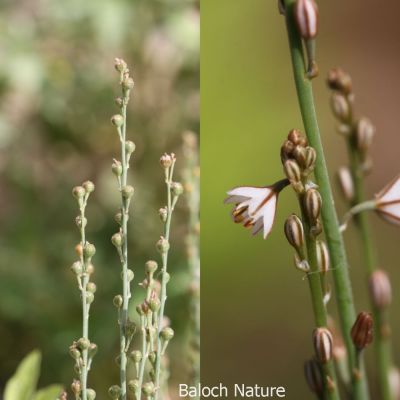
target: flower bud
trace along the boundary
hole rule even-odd
[[[124,199],[129,199],[133,196],[134,192],[134,188],[130,185],[127,185],[122,188],[121,193]]]
[[[124,119],[122,115],[118,114],[115,115],[111,117],[111,122],[114,126],[119,127],[121,127],[124,123]]]
[[[133,351],[129,354],[130,359],[135,363],[139,363],[142,359],[142,355],[141,351],[137,350]]]
[[[94,183],[88,180],[89,181],[85,181],[82,185],[82,186],[85,190],[86,193],[91,193],[95,190],[95,186]]]
[[[294,14],[296,23],[299,33],[303,39],[307,40],[315,38],[317,34],[318,30],[318,9],[316,4],[314,0],[297,0],[295,5]]]
[[[97,289],[97,287],[95,283],[93,282],[88,282],[86,288],[86,290],[92,293],[95,293]]]
[[[120,211],[116,213],[114,217],[114,219],[120,226],[122,222],[122,212]]]
[[[119,72],[125,72],[127,68],[127,64],[123,59],[119,58],[115,58],[114,61],[114,65],[115,69]]]
[[[122,88],[127,91],[132,90],[134,86],[134,82],[132,78],[128,76],[127,76],[123,79],[122,84]]]
[[[72,193],[74,197],[78,200],[79,200],[83,199],[86,193],[85,189],[81,186],[77,186],[73,188]]]
[[[305,146],[307,145],[307,141],[299,130],[295,129],[293,129],[288,133],[287,140],[289,141],[295,146],[299,145],[301,146]]]
[[[160,161],[160,165],[164,168],[169,168],[172,164],[173,160],[170,154],[165,153],[161,156]]]
[[[308,173],[314,170],[317,154],[314,148],[309,146],[305,148],[305,153],[304,164],[303,166]]]
[[[147,274],[151,275],[157,270],[158,266],[157,262],[152,260],[150,260],[146,262],[145,266],[145,270]]]
[[[294,247],[298,251],[303,247],[304,243],[304,232],[302,222],[300,218],[297,215],[293,214],[287,218],[285,222],[284,229],[285,235],[290,245]]]
[[[294,185],[301,183],[301,171],[299,166],[297,162],[291,159],[288,160],[284,162],[284,171],[291,184]]]
[[[293,154],[295,146],[290,140],[285,140],[285,141],[281,147],[281,158],[283,164],[287,159],[294,157],[293,156]]]
[[[89,304],[93,303],[94,299],[94,294],[91,292],[86,292],[86,303]]]
[[[363,153],[367,151],[370,147],[372,143],[373,137],[375,133],[375,128],[372,124],[370,120],[366,118],[362,118],[357,122],[356,131],[356,144],[359,151]]]
[[[303,166],[305,161],[306,151],[304,146],[297,145],[294,149],[293,154],[294,159],[296,160],[299,165],[299,166]]]
[[[113,303],[116,308],[121,308],[123,304],[123,299],[121,295],[116,295],[113,299]]]
[[[116,97],[115,100],[116,105],[121,108],[122,108],[122,107],[124,104],[123,98],[121,97]]]
[[[112,244],[116,247],[119,248],[122,246],[123,242],[123,236],[122,234],[118,232],[113,235],[111,239]]]
[[[113,163],[112,164],[112,168],[111,166],[112,171],[115,176],[120,177],[122,175],[123,169],[122,165],[120,161],[114,159]]]
[[[149,308],[150,308],[152,312],[157,312],[160,308],[161,303],[159,298],[157,297],[155,297],[149,300]]]
[[[166,327],[162,329],[160,333],[161,338],[166,341],[170,341],[174,336],[174,332],[172,328],[168,327]]]
[[[125,144],[125,149],[126,153],[130,155],[131,154],[135,151],[136,147],[135,143],[131,141],[126,141]]]
[[[78,380],[73,380],[72,384],[71,385],[71,389],[75,396],[78,396],[80,394],[81,390],[81,382]]]
[[[95,269],[92,263],[89,263],[86,268],[86,271],[88,275],[92,275],[94,273]]]
[[[318,397],[322,396],[324,389],[324,384],[320,366],[318,362],[314,358],[305,363],[304,368],[305,377],[308,385],[312,392],[314,392]]]
[[[127,320],[124,330],[125,330],[125,335],[129,338],[133,336],[135,334],[136,330],[136,325],[133,321],[129,320]]]
[[[350,94],[352,90],[352,82],[351,77],[340,68],[335,68],[330,70],[328,74],[327,83],[330,89],[338,91],[346,95]]]
[[[134,278],[134,272],[130,269],[128,269],[127,272],[127,279],[130,283]]]
[[[114,400],[118,400],[121,394],[121,389],[118,385],[114,385],[109,388],[108,393],[111,399]]]
[[[317,254],[317,258],[319,269],[322,273],[326,273],[329,271],[330,267],[330,261],[329,252],[327,246],[325,242],[321,240],[317,240],[317,248],[316,246]]]
[[[332,95],[331,100],[331,105],[332,111],[336,118],[337,118],[341,121],[346,122],[348,121],[351,115],[351,108],[346,96],[338,92],[334,92]]]
[[[354,187],[352,175],[348,167],[341,167],[338,171],[337,175],[340,188],[342,193],[344,197],[348,202],[352,202],[354,197]]]
[[[314,348],[318,361],[324,364],[328,362],[332,357],[333,341],[332,336],[330,332],[327,328],[316,328],[313,332],[313,342]]]
[[[96,251],[96,249],[94,245],[88,242],[87,241],[83,248],[83,257],[86,259],[90,259],[95,255]]]
[[[182,194],[184,190],[182,184],[178,182],[172,182],[171,186],[172,194],[175,196],[180,196]]]
[[[371,314],[366,312],[360,312],[353,326],[351,331],[351,335],[353,343],[358,350],[362,350],[372,342],[373,338],[373,319]]]
[[[157,243],[156,242],[156,247],[157,251],[161,254],[163,254],[167,253],[170,247],[168,240],[161,236]]]
[[[95,400],[96,396],[96,393],[93,389],[89,388],[88,387],[86,394],[87,392],[87,400]]]
[[[75,221],[78,228],[86,227],[87,223],[87,219],[84,217],[83,219],[80,215],[76,217]]]
[[[154,351],[150,353],[148,358],[149,358],[150,363],[154,365],[156,361],[157,357],[156,352],[155,353]]]
[[[81,351],[86,350],[88,349],[90,345],[90,341],[86,338],[80,338],[77,343],[77,345]]]
[[[322,201],[321,197],[319,193],[316,189],[311,188],[306,191],[304,198],[304,207],[308,217],[309,217],[313,224],[316,222],[320,215],[322,205]]]
[[[168,213],[167,208],[160,208],[159,211],[159,215],[162,222],[166,222],[168,215]]]
[[[71,267],[71,271],[77,275],[78,276],[82,274],[83,270],[82,265],[80,261],[77,261],[73,263]]]
[[[98,348],[97,344],[93,343],[90,343],[90,345],[88,349],[88,354],[89,358],[92,358],[97,354]]]
[[[391,304],[392,296],[391,286],[390,281],[387,274],[382,270],[377,270],[372,273],[369,282],[369,288],[371,297],[374,304],[377,308],[382,309],[386,308]]]
[[[69,353],[74,360],[78,360],[81,356],[81,352],[79,351],[75,345],[71,345],[69,349]]]
[[[153,382],[147,382],[142,385],[142,391],[145,396],[150,396],[155,393],[155,388]]]
[[[139,381],[136,378],[135,380],[131,380],[129,381],[127,387],[128,385],[128,390],[133,393],[137,393],[135,392],[139,389],[140,385]]]

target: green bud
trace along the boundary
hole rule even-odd
[[[85,190],[86,193],[91,193],[95,190],[95,186],[94,183],[88,180],[89,181],[85,181],[82,185]]]
[[[130,155],[131,154],[135,151],[136,147],[135,143],[131,141],[126,141],[125,144],[125,149],[126,153]]]
[[[136,351],[132,351],[129,356],[131,360],[135,363],[139,363],[142,359],[142,355],[141,351],[135,350]]]
[[[116,213],[114,217],[114,219],[120,226],[122,223],[122,214],[120,211]]]
[[[171,185],[172,194],[175,196],[180,196],[183,192],[184,190],[182,184],[178,182],[173,182]]]
[[[82,274],[83,270],[82,265],[80,261],[77,261],[73,263],[71,267],[71,271],[77,275],[78,276]]]
[[[117,127],[121,127],[123,125],[124,121],[123,115],[117,114],[113,116],[112,115],[111,122],[112,124]]]
[[[94,273],[95,269],[92,263],[90,263],[87,265],[86,272],[90,275],[92,275]]]
[[[127,278],[130,283],[134,278],[134,272],[130,269],[128,269],[127,272]]]
[[[89,358],[93,358],[97,353],[98,352],[98,348],[97,344],[93,343],[91,343],[88,349],[88,354]]]
[[[119,248],[122,246],[123,242],[123,237],[121,233],[116,233],[112,236],[111,240],[112,244],[116,247]]]
[[[138,305],[136,308],[137,313],[141,316],[144,316],[145,314],[145,313],[141,305]]]
[[[83,255],[85,259],[91,259],[94,255],[96,253],[96,249],[94,245],[88,242],[87,241],[83,249]]]
[[[114,65],[115,69],[119,72],[125,72],[127,68],[127,64],[123,59],[119,58],[115,58],[114,61]]]
[[[152,351],[154,352],[150,352],[148,358],[150,362],[150,363],[154,365],[156,361],[157,357],[157,356],[156,352]]]
[[[134,188],[130,185],[127,185],[122,188],[121,193],[124,199],[129,199],[133,196],[134,192]]]
[[[116,295],[113,300],[113,303],[116,308],[121,308],[123,304],[123,297],[120,295]]]
[[[123,170],[121,162],[117,160],[114,160],[112,164],[112,171],[115,176],[120,177],[122,174]]]
[[[167,208],[163,207],[165,208],[160,208],[159,210],[159,214],[161,221],[165,223],[167,220],[168,215],[168,211]]]
[[[170,247],[168,240],[161,236],[157,243],[156,242],[156,247],[157,251],[161,254],[163,254],[167,253]]]
[[[172,156],[166,153],[164,153],[160,158],[160,164],[164,169],[171,167],[173,160]]]
[[[129,320],[128,320],[125,325],[125,334],[127,337],[131,337],[135,334],[136,330],[136,325],[133,321]]]
[[[83,199],[86,193],[85,189],[81,186],[77,186],[73,188],[72,193],[74,197],[78,200],[79,200]]]
[[[114,385],[109,388],[108,393],[111,399],[114,400],[118,400],[119,396],[120,398],[121,392],[122,392],[120,387],[118,385]]]
[[[149,300],[149,309],[150,307],[151,311],[156,312],[160,309],[160,304],[161,306],[160,299],[158,297],[154,297]]]
[[[87,400],[95,400],[96,396],[96,392],[93,389],[89,388],[87,390]]]
[[[162,329],[160,333],[161,338],[166,341],[170,341],[174,336],[174,332],[172,328],[168,327],[166,327]]]
[[[75,345],[71,345],[73,346],[70,346],[69,351],[70,354],[73,359],[78,360],[81,356],[81,354],[79,350],[77,349]]]
[[[97,287],[95,283],[93,282],[88,282],[87,286],[86,287],[87,291],[93,293],[95,293],[97,289]]]
[[[126,76],[122,82],[122,88],[127,91],[133,89],[134,85],[134,82],[132,78],[128,76],[127,77]]]
[[[86,338],[80,338],[77,343],[77,347],[78,346],[80,350],[86,350],[88,349],[90,345],[90,341]]]
[[[94,293],[92,292],[86,292],[86,303],[89,304],[93,303],[94,299]]]
[[[139,389],[140,385],[139,381],[136,379],[134,380],[130,380],[128,383],[128,390],[134,393]]]
[[[168,283],[170,280],[170,275],[167,271],[164,275],[165,282]]]
[[[142,387],[142,391],[145,396],[151,396],[155,391],[155,390],[153,382],[145,382]]]
[[[83,218],[81,216],[77,216],[75,220],[76,224],[78,228],[86,227],[87,223],[87,219],[85,218],[81,219]]]
[[[145,269],[146,273],[150,275],[154,274],[154,272],[158,269],[158,265],[156,261],[150,260],[148,261],[147,261],[145,265]]]
[[[115,100],[116,105],[121,108],[122,108],[123,104],[123,99],[120,97],[116,97]]]

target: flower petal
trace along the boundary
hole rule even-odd
[[[265,204],[262,208],[263,220],[263,234],[264,240],[267,236],[271,232],[275,217],[276,207],[277,196],[272,196],[270,200],[267,202]]]
[[[389,222],[400,225],[400,203],[393,203],[391,204],[384,204],[380,206],[377,210],[380,216],[387,220]]]
[[[391,181],[381,192],[376,195],[377,200],[379,205],[387,203],[396,202],[400,202],[400,175],[399,175]]]
[[[248,198],[255,198],[261,196],[263,196],[266,190],[271,191],[271,189],[267,187],[258,187],[246,186],[248,187],[242,186],[244,187],[238,187],[231,190],[226,193],[230,196],[238,196]]]

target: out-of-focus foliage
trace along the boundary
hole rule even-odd
[[[119,200],[116,183],[110,170],[111,160],[119,151],[118,137],[108,121],[117,110],[113,100],[118,91],[118,76],[113,67],[113,57],[122,57],[129,63],[136,85],[128,113],[128,136],[137,146],[131,171],[136,191],[130,238],[131,267],[137,272],[135,302],[144,296],[138,285],[145,260],[156,257],[154,246],[160,231],[157,209],[164,204],[162,171],[158,164],[159,156],[165,151],[178,153],[178,175],[180,164],[181,132],[186,129],[198,131],[199,77],[199,13],[197,1],[187,0],[116,0],[97,0],[92,2],[51,0],[35,0],[16,2],[6,0],[0,3],[0,316],[0,386],[4,384],[24,354],[34,347],[42,349],[44,358],[42,379],[45,384],[57,381],[69,384],[73,375],[68,349],[70,343],[79,336],[81,319],[78,293],[68,266],[75,260],[74,245],[80,240],[73,220],[77,211],[70,189],[87,178],[93,180],[97,187],[88,209],[88,239],[97,246],[94,280],[99,287],[91,314],[91,337],[100,347],[93,366],[91,386],[103,394],[109,385],[117,382],[117,367],[113,368],[117,345],[117,324],[112,299],[119,289],[119,263],[109,237],[118,229],[113,219]],[[179,335],[187,310],[182,305],[186,295],[185,274],[187,266],[183,243],[187,210],[181,205],[173,227],[171,268],[173,275],[167,312],[179,336],[170,348],[177,356],[172,360],[173,380],[180,374]]]
[[[12,378],[7,382],[4,395],[4,400],[54,400],[62,393],[62,385],[52,385],[40,390],[36,391],[36,387],[39,379],[41,364],[41,353],[36,350],[26,356],[21,362]]]

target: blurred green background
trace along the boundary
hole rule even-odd
[[[128,112],[128,135],[137,145],[131,172],[136,191],[130,235],[130,260],[137,276],[135,286],[140,281],[145,260],[157,257],[154,246],[161,232],[158,209],[165,204],[163,173],[157,160],[164,151],[177,153],[177,179],[181,178],[183,163],[181,155],[182,131],[188,129],[199,131],[199,6],[196,0],[101,0],[85,2],[74,0],[15,1],[5,0],[0,3],[0,317],[0,390],[24,355],[34,348],[41,348],[44,357],[41,385],[58,382],[69,386],[73,376],[73,363],[67,348],[79,336],[81,320],[80,301],[75,279],[69,269],[75,258],[74,246],[80,239],[74,220],[77,213],[77,205],[71,194],[72,187],[90,178],[98,186],[88,205],[88,239],[97,246],[94,281],[99,286],[91,312],[91,338],[100,348],[90,375],[90,383],[103,398],[109,385],[117,383],[118,368],[113,361],[118,349],[118,331],[112,299],[120,290],[120,263],[109,237],[118,230],[113,218],[119,203],[119,193],[110,169],[112,158],[119,155],[119,141],[115,130],[110,123],[110,117],[117,112],[113,99],[119,93],[118,76],[112,63],[116,56],[127,60],[136,84]],[[187,263],[184,239],[187,232],[187,207],[182,199],[173,224],[171,262],[172,278],[167,312],[178,335],[171,347],[172,381],[185,380],[185,359],[182,349],[187,317]],[[143,298],[143,291],[138,287],[135,303]]]
[[[229,215],[231,208],[222,204],[226,191],[234,186],[271,184],[282,177],[279,152],[281,144],[291,128],[302,128],[292,75],[284,19],[278,14],[276,1],[254,0],[201,0],[201,82],[202,238],[201,244],[202,274],[202,384],[241,383],[286,386],[288,399],[312,398],[303,377],[303,362],[312,355],[311,334],[313,323],[307,282],[293,266],[293,254],[283,235],[283,222],[290,213],[297,210],[296,199],[290,190],[281,194],[274,231],[266,241],[233,224]],[[368,192],[372,195],[399,172],[398,150],[400,142],[398,130],[400,47],[399,3],[393,0],[381,5],[371,0],[320,2],[320,32],[317,43],[317,59],[321,76],[314,83],[319,121],[332,178],[338,167],[346,163],[345,142],[335,132],[335,123],[329,109],[329,93],[325,86],[325,77],[330,67],[341,66],[352,74],[356,96],[356,112],[372,119],[378,130],[372,152],[375,166],[368,180]],[[398,248],[399,228],[390,225],[373,216],[372,221],[382,267],[389,271],[394,289],[393,305],[398,311],[392,313],[395,359],[400,364],[400,345],[397,339],[400,331],[399,296],[397,289],[400,283]],[[360,260],[358,244],[351,229],[346,235],[357,310],[368,309],[363,269]],[[373,364],[373,347],[367,351],[372,386],[376,386]],[[345,212],[344,204],[338,196],[337,204],[340,215]],[[334,299],[330,304],[331,309],[336,308]]]

